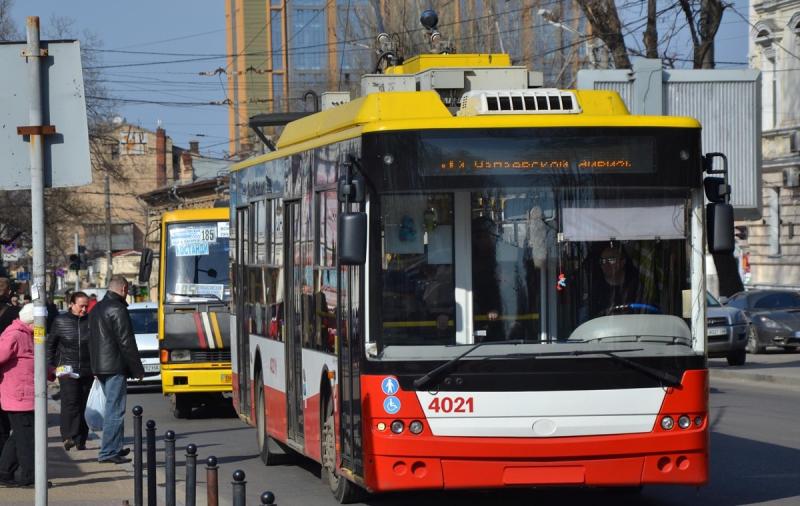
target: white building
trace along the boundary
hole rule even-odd
[[[763,214],[761,220],[737,223],[739,235],[746,230],[746,240],[740,241],[743,251],[749,253],[750,273],[745,276],[745,283],[752,287],[791,287],[800,290],[800,0],[763,0],[750,2],[749,66],[762,70],[762,148]]]

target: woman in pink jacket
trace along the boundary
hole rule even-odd
[[[9,415],[12,433],[5,445],[0,456],[0,484],[7,486],[22,487],[32,487],[34,482],[34,381],[33,304],[26,304],[21,310],[17,319],[12,322],[0,336],[0,405]]]

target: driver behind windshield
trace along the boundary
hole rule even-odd
[[[615,314],[646,313],[658,312],[657,308],[650,303],[643,285],[640,274],[629,258],[621,244],[610,243],[603,247],[597,259],[601,275],[594,277],[588,298],[589,318]]]

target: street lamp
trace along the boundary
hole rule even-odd
[[[597,69],[598,65],[595,56],[595,36],[588,36],[562,23],[554,13],[548,9],[540,8],[537,12],[538,15],[548,23],[583,38],[586,45],[586,52],[592,68]]]

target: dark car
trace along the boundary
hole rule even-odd
[[[734,307],[721,305],[712,295],[707,293],[707,332],[708,356],[712,358],[725,357],[729,365],[734,366],[744,365],[746,358],[746,347],[748,331],[748,322],[745,313],[741,310]]]
[[[748,334],[747,351],[755,354],[764,352],[767,346],[776,346],[781,347],[788,351],[796,351],[800,345],[800,293],[788,290],[752,290],[735,294],[726,301],[727,306],[737,308],[744,311],[751,323]]]

